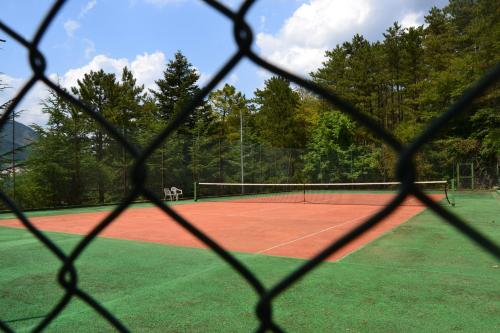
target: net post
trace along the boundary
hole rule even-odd
[[[306,184],[303,184],[303,201],[305,204],[306,200]]]
[[[198,184],[195,180],[194,185],[194,200],[196,203],[198,199],[197,196],[197,188]]]

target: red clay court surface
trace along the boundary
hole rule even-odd
[[[202,202],[193,204],[175,205],[175,210],[228,250],[233,251],[300,258],[310,258],[333,241],[362,222],[382,208],[382,206],[358,205],[342,205],[287,203],[256,203]],[[178,225],[157,207],[133,208],[127,210],[99,235],[103,237],[150,242],[197,248],[206,248],[203,244]],[[110,212],[96,212],[29,218],[41,230],[85,235]],[[380,224],[330,257],[331,261],[341,258],[397,226],[425,209],[423,206],[401,206]],[[22,228],[21,223],[17,220],[0,220],[0,226]],[[438,200],[442,199],[443,195],[432,195],[433,199]]]

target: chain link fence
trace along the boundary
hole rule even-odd
[[[121,132],[90,107],[66,92],[48,78],[45,72],[46,59],[39,49],[39,45],[48,28],[67,1],[59,0],[49,10],[32,39],[28,40],[0,20],[0,29],[29,51],[29,62],[33,72],[32,76],[15,97],[6,111],[0,118],[0,128],[4,126],[18,105],[37,82],[42,82],[60,96],[82,109],[105,129],[133,158],[134,162],[130,182],[130,191],[118,206],[89,233],[78,244],[68,255],[34,226],[12,198],[0,190],[0,200],[12,210],[25,227],[56,256],[62,265],[57,274],[58,282],[64,290],[64,295],[49,313],[33,331],[43,331],[66,307],[74,296],[89,305],[119,331],[129,332],[122,322],[78,285],[78,273],[74,264],[95,238],[136,200],[141,197],[151,201],[183,228],[201,241],[243,277],[259,297],[255,312],[259,322],[258,332],[270,331],[283,332],[281,325],[273,319],[273,301],[299,280],[317,267],[327,258],[378,224],[401,204],[407,196],[413,195],[442,218],[443,222],[451,225],[496,258],[500,258],[500,247],[447,209],[437,204],[417,188],[413,183],[416,177],[415,157],[451,120],[462,112],[500,78],[500,64],[496,65],[435,120],[409,144],[403,145],[392,135],[360,111],[331,92],[306,79],[294,75],[264,60],[251,49],[253,41],[253,31],[245,19],[249,11],[258,0],[245,0],[238,10],[234,11],[214,0],[203,1],[233,23],[235,41],[238,47],[215,76],[182,110],[150,144],[147,148],[141,151],[128,141]],[[183,122],[208,95],[245,57],[260,67],[285,78],[323,98],[364,126],[395,152],[397,160],[394,166],[398,179],[402,184],[397,195],[390,203],[357,227],[330,244],[314,257],[300,266],[272,287],[266,287],[249,268],[213,240],[165,204],[158,195],[148,188],[146,182],[148,171],[147,160]],[[0,328],[7,332],[13,331],[6,322],[0,319]]]

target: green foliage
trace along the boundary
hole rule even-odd
[[[162,188],[174,186],[182,188],[188,193],[192,191],[195,175],[192,171],[198,167],[193,165],[199,158],[198,151],[195,146],[197,137],[201,126],[200,121],[209,121],[210,117],[207,113],[211,111],[203,104],[190,114],[181,126],[176,129],[175,133],[167,139],[159,150],[155,152],[150,160],[150,182],[152,190],[156,192],[162,192]],[[148,119],[154,123],[145,123],[143,130],[156,134],[163,130],[169,123],[199,91],[197,83],[199,76],[196,70],[183,54],[179,50],[163,72],[163,78],[156,81],[157,89],[150,90],[155,107],[151,108],[152,113]],[[160,184],[154,181],[161,178]]]
[[[304,171],[310,181],[323,182],[338,182],[356,180],[368,174],[368,170],[376,168],[376,160],[367,147],[360,146],[355,144],[355,123],[345,115],[335,111],[328,111],[321,114],[311,136],[311,140],[308,147],[308,152],[304,156]]]
[[[199,78],[197,71],[182,53],[179,50],[175,55],[173,60],[168,63],[167,67],[163,73],[163,78],[156,81],[158,90],[149,90],[155,99],[158,106],[158,116],[165,121],[172,119],[181,109],[185,104],[188,101],[198,93],[199,89],[196,83]],[[192,129],[194,121],[192,116],[187,120],[187,127]]]
[[[489,155],[500,156],[500,113],[497,109],[489,108],[479,109],[471,118],[474,129],[473,137],[476,138],[482,142],[481,151],[481,155],[491,156]]]
[[[241,162],[243,158],[245,182],[360,181],[394,181],[397,155],[369,131],[324,100],[301,88],[293,88],[285,78],[271,76],[262,88],[255,91],[253,99],[248,99],[229,83],[209,94],[208,99],[195,109],[146,161],[148,188],[161,196],[163,187],[179,186],[189,196],[194,181],[237,182],[241,180]],[[448,6],[441,9],[433,7],[425,17],[425,26],[404,28],[397,22],[387,28],[381,41],[371,42],[359,34],[325,53],[326,59],[320,68],[310,74],[312,80],[349,102],[389,131],[404,144],[411,142],[429,123],[448,109],[471,85],[500,60],[500,2],[491,0],[451,0]],[[25,207],[76,205],[120,200],[131,188],[129,171],[134,161],[120,144],[88,114],[52,94],[44,103],[44,110],[49,116],[47,127],[36,127],[39,137],[23,170],[18,175],[18,201]],[[144,149],[200,90],[198,86],[199,73],[179,50],[168,63],[155,88],[148,91],[138,84],[129,69],[124,69],[120,78],[101,70],[87,73],[70,91],[105,118],[132,144]],[[500,161],[500,91],[498,83],[457,117],[414,157],[419,179],[450,179],[457,162],[474,162],[483,187],[490,187],[498,183],[496,166]],[[3,188],[13,187],[9,175],[2,174]]]
[[[26,206],[43,207],[56,206],[64,204],[79,204],[84,200],[82,196],[85,190],[84,174],[95,169],[88,155],[83,153],[90,148],[90,141],[86,135],[84,117],[81,111],[66,102],[52,92],[43,105],[43,112],[49,114],[49,119],[47,127],[35,126],[39,139],[33,147],[28,162],[30,172],[19,175],[19,184],[26,184],[26,189],[20,191],[18,197]],[[38,193],[38,198],[33,198],[33,193]]]
[[[216,137],[212,137],[212,142],[216,141],[217,148],[217,152],[212,151],[212,157],[218,156],[218,173],[217,181],[221,182],[230,181],[239,181],[241,176],[240,163],[241,135],[243,131],[241,127],[243,124],[243,119],[249,119],[249,102],[241,92],[237,92],[235,87],[227,84],[224,87],[211,93],[208,100],[210,106],[213,113],[216,130],[218,133],[214,133]],[[237,142],[240,144],[228,144],[228,142]],[[226,175],[230,177],[226,179]]]
[[[260,134],[260,138],[266,143],[274,147],[300,147],[304,144],[303,129],[297,110],[300,100],[299,94],[292,89],[289,82],[285,79],[278,77],[273,77],[265,81],[265,86],[263,90],[256,89],[254,103],[256,104],[259,111],[256,115],[256,126]]]
[[[350,102],[363,112],[371,116],[404,143],[410,142],[434,119],[444,112],[477,80],[492,66],[499,62],[499,37],[500,32],[499,3],[489,0],[477,1],[455,0],[443,9],[432,8],[426,18],[426,27],[402,29],[397,22],[387,29],[382,42],[369,43],[356,34],[351,42],[347,42],[326,53],[327,59],[323,66],[311,75],[314,80]],[[493,168],[499,159],[498,112],[500,98],[497,85],[459,116],[454,118],[446,129],[438,134],[438,142],[427,145],[416,158],[419,176],[423,178],[447,178],[452,176],[453,164],[465,160],[474,160],[479,169],[490,170],[484,173],[486,186],[491,186],[496,172]],[[355,126],[356,139],[355,146],[365,148],[375,156],[381,154],[382,148],[375,138],[358,126]],[[388,166],[395,162],[391,152],[384,161]],[[341,166],[342,162],[333,160],[333,165]],[[392,173],[391,167],[378,169],[388,171]],[[442,151],[434,151],[437,145]],[[322,161],[328,166],[330,161]]]
[[[305,118],[306,114],[302,113],[300,107],[301,98],[299,93],[291,88],[289,80],[279,77],[273,77],[265,81],[265,88],[255,90],[254,106],[257,111],[254,118],[256,141],[259,145],[259,162],[256,166],[260,170],[262,181],[283,182],[298,181],[301,177],[301,166],[300,157],[301,151],[306,145],[307,122]],[[264,149],[264,161],[262,157],[262,149]]]

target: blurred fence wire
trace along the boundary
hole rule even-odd
[[[495,257],[500,258],[500,247],[444,207],[437,204],[414,185],[416,170],[413,160],[414,156],[450,122],[500,78],[500,64],[496,65],[467,91],[438,118],[428,125],[411,143],[404,145],[370,118],[336,95],[310,81],[290,73],[264,60],[252,50],[253,32],[246,20],[247,14],[257,0],[245,0],[238,10],[234,11],[214,0],[203,1],[233,23],[235,41],[238,47],[236,52],[229,56],[225,64],[196,97],[190,100],[158,136],[142,152],[124,137],[119,129],[115,128],[101,115],[62,89],[46,76],[46,60],[39,48],[41,41],[48,29],[67,1],[59,0],[49,10],[32,39],[28,40],[10,26],[0,20],[0,30],[29,51],[29,63],[33,72],[31,78],[24,84],[0,119],[0,129],[4,126],[15,109],[36,83],[41,82],[67,101],[81,108],[119,142],[134,161],[130,182],[130,191],[118,206],[67,254],[33,225],[11,197],[0,190],[0,198],[7,207],[12,210],[25,227],[60,260],[61,266],[57,275],[59,283],[65,291],[64,295],[33,331],[43,331],[66,307],[74,296],[89,305],[118,330],[124,332],[129,331],[117,317],[78,285],[78,273],[74,264],[91,242],[140,196],[150,200],[186,230],[201,241],[242,276],[259,296],[255,311],[259,322],[257,332],[271,331],[282,332],[281,325],[273,319],[273,300],[318,266],[325,259],[371,229],[397,208],[408,195],[413,195],[437,214],[446,222]],[[313,258],[302,265],[271,287],[265,287],[253,272],[220,245],[170,208],[164,204],[160,197],[146,186],[147,170],[147,160],[183,122],[207,96],[244,58],[272,73],[285,78],[321,97],[368,129],[396,153],[398,157],[395,167],[398,179],[402,184],[396,197],[387,205],[360,225],[329,245]],[[13,331],[6,322],[0,319],[0,328],[7,332]]]

